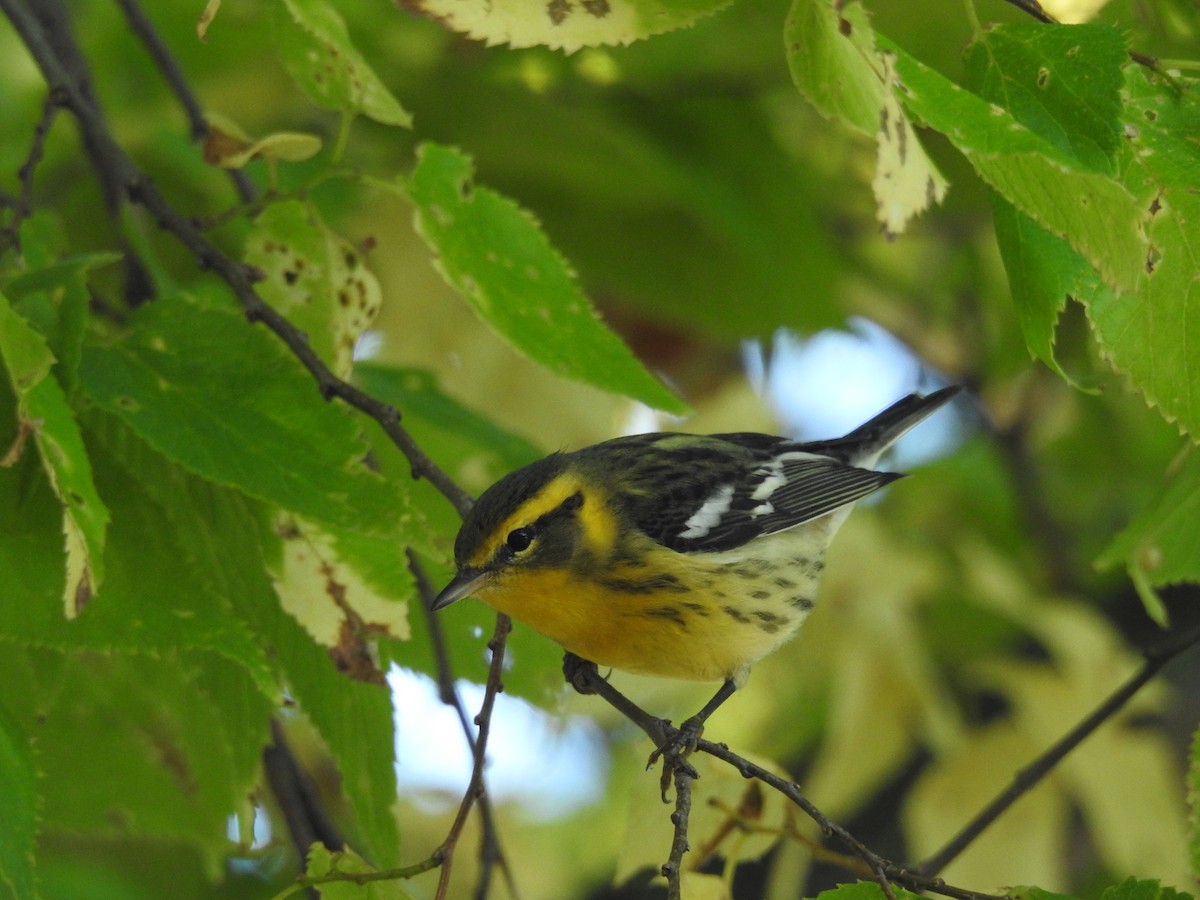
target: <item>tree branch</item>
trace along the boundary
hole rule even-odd
[[[511,629],[511,620],[503,614],[497,613],[495,631],[488,644],[488,648],[492,655],[481,710],[474,719],[479,731],[473,747],[473,765],[471,779],[447,837],[432,856],[440,862],[441,868],[435,900],[444,900],[447,894],[454,850],[471,808],[484,791],[484,769],[486,761],[486,751],[495,699],[503,689],[502,680],[503,664],[507,637]],[[485,871],[481,873],[481,889],[485,894],[484,884]]]
[[[41,115],[35,128],[29,151],[24,161],[18,170],[19,188],[18,194],[9,202],[13,212],[12,219],[3,228],[4,243],[0,248],[17,245],[19,241],[19,232],[21,224],[31,213],[33,208],[33,189],[34,173],[43,156],[46,140],[58,112],[62,105],[62,98],[51,92],[43,103]]]
[[[464,704],[455,686],[444,635],[439,617],[431,610],[436,592],[416,554],[409,547],[406,551],[410,570],[414,577],[421,603],[422,612],[426,621],[434,654],[439,697],[443,703],[453,708],[457,714],[467,742],[474,759],[477,742]],[[511,895],[517,896],[515,876],[503,853],[490,799],[485,790],[480,792],[478,799],[482,824],[480,855],[481,866],[479,886],[476,893],[480,897],[485,896],[490,867],[497,866],[503,873]]]
[[[187,117],[192,141],[203,141],[208,134],[208,122],[198,99],[192,90],[180,66],[136,0],[117,0],[132,30],[144,44],[165,81],[177,98]],[[230,169],[229,175],[242,202],[250,202],[258,191],[242,169]]]
[[[1158,647],[1145,653],[1143,666],[1057,742],[1014,776],[1012,781],[941,849],[916,867],[921,874],[934,875],[956,858],[988,827],[1018,799],[1043,779],[1062,759],[1115,714],[1172,659],[1200,642],[1200,628],[1179,634]]]
[[[190,221],[174,209],[113,138],[103,118],[87,92],[60,59],[39,21],[32,15],[21,0],[0,0],[0,8],[10,18],[53,92],[59,93],[78,121],[96,167],[103,172],[107,182],[120,185],[128,199],[145,207],[161,226],[193,254],[202,268],[210,269],[230,287],[251,322],[262,322],[275,333],[314,378],[324,399],[338,398],[373,418],[410,461],[413,477],[425,477],[465,516],[473,499],[424,453],[400,423],[400,412],[336,376],[312,349],[306,334],[258,296],[252,285],[250,270],[218,249]]]

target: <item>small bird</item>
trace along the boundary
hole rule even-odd
[[[685,724],[697,736],[705,718],[745,682],[751,665],[792,637],[813,608],[826,548],[855,501],[903,476],[871,469],[888,446],[958,393],[957,385],[926,395],[910,394],[842,438],[808,443],[757,433],[714,434],[651,433],[613,439],[572,452],[555,453],[503,477],[480,496],[461,525],[454,548],[457,574],[433,602],[437,611],[470,594],[559,643],[568,652],[593,663],[638,674],[723,683],[716,697]]]

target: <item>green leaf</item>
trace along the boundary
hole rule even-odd
[[[313,208],[299,201],[287,201],[271,205],[257,218],[246,245],[245,262],[261,270],[266,277],[256,285],[261,297],[306,333],[314,350],[339,377],[346,377],[352,368],[353,350],[360,335],[372,324],[382,302],[378,280],[365,266],[361,253],[326,227]]]
[[[278,51],[290,75],[313,101],[345,113],[363,114],[383,124],[407,127],[411,126],[411,116],[399,103],[352,43],[344,21],[333,5],[322,0],[282,0],[275,8],[275,40]]]
[[[1026,345],[1032,356],[1041,360],[1065,379],[1071,380],[1059,364],[1055,354],[1056,327],[1069,295],[1078,296],[1099,288],[1099,277],[1091,265],[1062,238],[1051,234],[997,194],[993,201],[993,213],[996,236]]]
[[[1090,169],[1110,174],[1115,173],[1115,157],[1122,141],[1121,109],[1122,67],[1127,61],[1126,40],[1119,30],[1109,25],[1048,26],[1035,24],[997,26],[984,33],[970,48],[967,59],[968,85],[984,99],[1000,105],[1020,123]]]
[[[1137,65],[1126,71],[1126,142],[1121,165],[1122,177],[1129,191],[1141,197],[1148,216],[1147,237],[1134,285],[1123,295],[1101,289],[1082,295],[1102,350],[1165,417],[1196,439],[1200,431],[1200,345],[1200,281],[1196,277],[1200,248],[1200,102],[1191,91],[1181,93]]]
[[[1122,142],[1121,106],[1122,66],[1127,58],[1124,38],[1116,28],[1100,25],[1048,27],[1025,24],[993,27],[971,46],[967,61],[968,83],[982,98],[1007,110],[1015,120],[1085,166],[1100,173],[1115,174],[1115,158]],[[1061,237],[1053,235],[999,196],[993,201],[996,235],[1029,351],[1069,381],[1054,355],[1055,327],[1069,295],[1076,296],[1099,289],[1100,281],[1093,266]]]
[[[879,114],[883,104],[885,89],[873,30],[865,8],[856,0],[837,6],[827,0],[793,0],[785,26],[786,55],[793,82],[802,95],[826,118],[843,122],[866,135],[874,135],[879,125]]]
[[[532,3],[521,0],[410,0],[408,6],[434,18],[451,28],[492,45],[505,43],[516,49],[541,45],[570,52],[586,46],[624,44],[689,25],[728,6],[731,0],[591,0],[579,3],[557,3],[548,0]]]
[[[18,275],[4,289],[17,313],[43,335],[56,360],[55,373],[68,395],[72,395],[77,379],[77,371],[88,320],[90,299],[87,276],[92,270],[119,262],[122,255],[113,253],[97,253],[73,256]],[[22,229],[25,257],[38,258],[50,252],[39,229],[32,229],[32,235]],[[29,247],[30,241],[40,245],[36,251]]]
[[[109,500],[113,515],[105,552],[106,580],[95,601],[73,622],[62,617],[58,599],[62,591],[59,504],[44,483],[26,492],[18,475],[0,469],[0,571],[17,574],[6,582],[8,601],[0,605],[0,635],[21,643],[63,649],[87,648],[101,651],[168,652],[184,649],[210,649],[242,665],[271,697],[277,692],[262,648],[239,619],[230,614],[230,602],[194,579],[181,577],[180,562],[186,542],[206,540],[207,532],[179,533],[138,483],[120,469],[102,447],[94,448],[96,480]],[[153,473],[143,472],[140,477],[152,479]]]
[[[0,294],[0,351],[14,391],[19,399],[24,400],[32,389],[48,376],[55,361],[43,337],[13,309],[5,295]]]
[[[1157,587],[1188,581],[1200,582],[1200,453],[1189,447],[1185,457],[1163,486],[1159,493],[1113,541],[1097,561],[1100,565],[1108,566],[1122,564],[1134,575]]]
[[[358,826],[368,843],[371,858],[395,864],[400,841],[391,807],[396,796],[391,698],[387,691],[375,685],[352,681],[339,672],[327,651],[279,606],[268,571],[267,561],[278,554],[278,538],[270,530],[269,515],[262,505],[238,492],[207,482],[174,466],[127,433],[118,423],[103,428],[104,440],[132,471],[144,472],[145,487],[162,506],[175,530],[192,538],[182,543],[174,556],[175,580],[193,591],[201,589],[228,602],[222,618],[252,632],[252,645],[269,659],[272,672],[258,680],[260,692],[273,699],[281,683],[318,730],[336,761]],[[395,547],[396,557],[403,559],[402,549]],[[258,669],[246,666],[252,675]]]
[[[926,154],[896,94],[895,54],[879,52],[865,9],[857,2],[833,4],[830,0],[794,0],[784,29],[789,67],[798,90],[827,118],[843,121],[855,129],[876,138],[878,146],[875,177],[872,184],[877,206],[877,218],[888,235],[902,232],[911,218],[944,198],[947,182]]]
[[[394,878],[358,884],[351,880],[327,882],[316,886],[320,896],[332,900],[411,900],[412,895],[405,890],[401,879]],[[367,874],[379,871],[350,848],[334,852],[319,843],[314,843],[308,853],[306,875],[319,877],[332,873]]]
[[[231,312],[201,308],[181,297],[144,306],[133,319],[132,332],[114,346],[86,348],[81,367],[81,384],[94,401],[122,419],[154,448],[193,472],[332,527],[392,537],[398,545],[427,546],[428,537],[400,484],[385,481],[363,462],[367,449],[357,432],[358,421],[320,399],[311,378],[274,338]]]
[[[38,830],[38,794],[37,777],[28,736],[0,702],[0,835],[0,893],[15,900],[34,900],[38,895],[34,859],[34,851]]]
[[[227,845],[225,820],[253,783],[235,772],[232,744],[236,740],[211,699],[194,684],[192,667],[179,659],[83,654],[68,656],[59,674],[57,698],[39,725],[39,763],[43,770],[43,812],[46,828],[116,836],[139,835],[194,844],[202,851],[213,875],[219,872]]]
[[[1192,895],[1171,887],[1164,887],[1158,880],[1140,880],[1130,877],[1120,884],[1109,887],[1100,896],[1100,900],[1191,900]]]
[[[33,435],[46,476],[62,506],[62,528],[65,538],[65,578],[61,604],[68,619],[78,614],[99,588],[105,575],[103,558],[109,514],[93,483],[91,464],[78,426],[62,388],[50,372],[54,359],[42,337],[12,309],[4,295],[0,295],[0,350],[18,398],[18,428],[16,441],[1,464],[12,465],[28,433]]]
[[[558,374],[624,394],[661,409],[682,413],[684,405],[645,370],[625,345],[598,318],[564,260],[553,249],[533,216],[505,197],[473,183],[471,159],[455,149],[425,142],[418,150],[418,164],[407,184],[416,208],[416,228],[437,255],[437,265],[444,278],[465,297],[477,314],[518,350]]]
[[[1104,173],[1096,172],[1069,153],[1020,123],[1010,112],[962,88],[880,37],[880,43],[897,54],[897,72],[902,86],[901,99],[909,112],[943,134],[963,153],[981,177],[1010,202],[1052,233],[1066,238],[1116,288],[1135,285],[1145,264],[1146,242],[1143,226],[1145,207],[1129,189]]]

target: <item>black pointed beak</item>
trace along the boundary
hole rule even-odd
[[[486,584],[490,579],[491,573],[485,570],[467,568],[459,571],[434,600],[431,608],[434,612],[440,610],[465,597],[474,593]]]

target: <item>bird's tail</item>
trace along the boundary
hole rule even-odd
[[[961,392],[961,386],[951,385],[927,395],[909,394],[841,438],[805,445],[805,449],[835,457],[855,466],[871,468],[883,452],[917,424]]]

